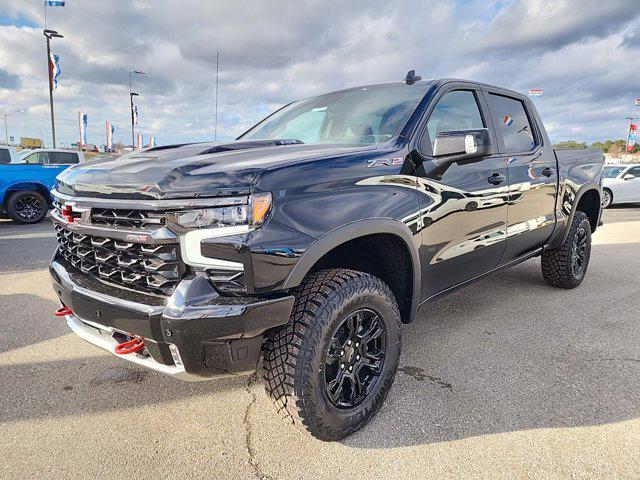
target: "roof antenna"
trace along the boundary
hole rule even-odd
[[[403,81],[403,83],[408,84],[406,85],[411,85],[418,81],[422,79],[422,77],[420,76],[415,75],[415,70],[410,70],[407,74]]]

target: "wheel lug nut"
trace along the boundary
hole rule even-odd
[[[353,366],[350,366],[349,369],[350,373],[353,369]]]
[[[359,360],[360,359],[360,355],[357,355],[356,358],[356,360]]]
[[[352,343],[351,339],[350,341],[349,339],[347,342],[347,345],[351,345]]]
[[[355,346],[356,348],[360,346],[360,343],[358,342],[356,342]]]
[[[345,364],[343,363],[341,363],[341,367],[340,365],[341,369],[343,369],[345,368]]]
[[[345,353],[343,349],[340,353],[341,356],[344,356]]]

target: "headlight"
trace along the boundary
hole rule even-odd
[[[244,205],[198,209],[175,212],[169,214],[170,221],[185,228],[216,228],[236,226],[248,226],[255,227],[260,225],[264,222],[271,207],[271,194],[267,192],[258,194],[250,195],[248,204]]]

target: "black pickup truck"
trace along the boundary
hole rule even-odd
[[[129,361],[178,378],[191,380],[256,371],[261,359],[265,387],[281,415],[323,441],[341,439],[363,426],[377,412],[392,385],[401,351],[401,326],[416,319],[420,306],[460,287],[535,256],[541,256],[543,278],[554,287],[573,288],[581,283],[588,268],[592,232],[599,226],[603,156],[599,150],[554,151],[532,102],[521,94],[495,86],[453,79],[423,81],[411,71],[402,82],[353,88],[290,103],[231,142],[161,146],[109,161],[89,161],[62,172],[53,190],[55,208],[52,215],[59,243],[49,269],[62,306],[57,313],[79,337]]]

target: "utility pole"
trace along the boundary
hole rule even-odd
[[[53,74],[52,70],[51,57],[50,42],[51,38],[65,38],[56,31],[50,30],[45,28],[43,32],[46,39],[47,55],[47,67],[49,88],[50,108],[51,123],[52,135],[52,143],[54,150],[56,147],[55,124],[54,114],[53,99]]]
[[[216,52],[216,71],[215,94],[215,107],[214,130],[214,141],[217,141],[217,131],[218,111],[218,88],[219,82],[218,84],[219,68],[219,52]]]
[[[5,145],[9,145],[8,139],[8,135],[7,118],[9,116],[16,113],[21,113],[25,111],[23,110],[16,110],[5,114],[4,116],[5,136]]]
[[[138,93],[132,92],[132,81],[131,77],[132,73],[139,75],[146,75],[145,71],[139,70],[133,70],[135,71],[128,70],[129,85],[130,105],[131,128],[132,140],[132,148],[135,149],[135,120],[134,111],[133,96],[139,96]]]

